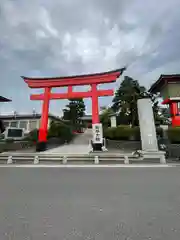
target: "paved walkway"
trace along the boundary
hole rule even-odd
[[[92,129],[87,129],[83,134],[79,134],[74,140],[72,143],[61,146],[48,150],[42,153],[47,154],[52,153],[69,154],[85,154],[89,153],[90,149],[89,144],[89,142],[92,138]]]

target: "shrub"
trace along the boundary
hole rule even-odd
[[[112,141],[115,137],[115,134],[116,128],[107,128],[103,129],[104,134],[103,132],[103,135],[104,137],[108,139],[112,139]]]
[[[37,142],[38,140],[38,136],[39,130],[37,129],[35,129],[30,132],[28,134],[25,138],[24,140],[31,142]]]
[[[4,141],[7,143],[13,143],[14,141],[14,139],[13,138],[9,138]]]
[[[138,140],[140,139],[140,135],[139,128],[137,127],[132,128],[128,125],[121,125],[115,128],[108,128],[104,129],[104,137],[108,139],[115,140]]]
[[[115,140],[129,140],[140,141],[140,129],[137,125],[137,127],[131,127],[128,125],[120,125],[115,128],[108,128],[104,129],[104,137],[108,139]],[[156,127],[156,132],[158,135],[162,137],[163,135],[163,129],[159,127],[157,129]]]
[[[68,142],[72,140],[73,136],[72,130],[71,127],[63,123],[59,122],[52,122],[48,131],[48,135],[47,137],[48,139],[53,138],[58,138],[62,140],[62,142]],[[29,133],[25,138],[24,140],[31,142],[36,142],[38,141],[38,137],[39,131],[38,129],[34,129],[33,131],[29,132]]]
[[[163,135],[163,128],[159,127],[156,127],[156,134],[160,136],[162,139]]]
[[[59,138],[65,142],[70,142],[72,139],[74,135],[73,134],[71,126],[69,126],[63,123],[59,122],[52,122],[48,132],[48,138],[55,138],[53,137]]]
[[[116,140],[129,140],[131,135],[131,130],[130,126],[126,125],[121,125],[117,127],[115,131],[115,135],[114,136]]]
[[[131,133],[132,138],[131,136],[132,139],[130,140],[133,140],[140,141],[141,137],[140,136],[140,129],[137,125],[136,127],[131,128],[131,131],[132,135]]]
[[[173,143],[180,143],[180,127],[169,127],[167,131],[167,134],[170,142]]]

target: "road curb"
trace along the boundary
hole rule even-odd
[[[5,165],[0,165],[0,168],[163,168],[176,167],[180,167],[180,164],[133,164],[127,165],[128,164],[123,164],[105,165],[107,164],[101,165],[92,164],[88,165],[81,165],[67,164],[63,165],[51,164],[15,164],[7,165],[3,164]]]

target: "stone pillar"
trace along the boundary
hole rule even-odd
[[[155,127],[153,110],[152,107],[152,103],[150,99],[146,98],[142,99],[139,99],[137,103],[138,107],[138,112],[140,129],[141,139],[142,151],[143,159],[160,159],[160,163],[163,164],[167,163],[166,162],[165,156],[165,152],[161,151],[159,151],[157,141],[156,131]]]
[[[141,138],[142,150],[145,151],[149,152],[150,151],[158,151],[158,147],[157,140],[155,125],[154,121],[154,117],[152,107],[152,103],[150,99],[146,98],[142,99],[139,99],[137,103],[138,107],[138,111],[140,130]]]
[[[111,127],[117,127],[117,125],[116,116],[114,115],[113,114],[110,118],[111,123]]]

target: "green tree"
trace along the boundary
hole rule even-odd
[[[48,138],[51,139],[49,138],[53,138],[55,137],[60,139],[64,142],[68,142],[72,140],[73,136],[72,130],[70,126],[67,125],[62,122],[58,121],[52,121],[50,125],[50,127],[48,133]]]
[[[73,126],[78,126],[76,125],[80,124],[80,118],[84,115],[85,111],[85,105],[83,99],[73,99],[69,100],[69,103],[63,111],[63,119],[65,120],[69,120]]]
[[[5,131],[5,127],[3,122],[0,118],[0,133],[3,133]]]
[[[113,115],[113,111],[112,108],[108,108],[104,106],[104,107],[101,108],[101,112],[102,111],[100,116],[100,120],[103,125],[103,127],[108,127],[110,124],[110,117],[112,113]]]
[[[159,124],[165,125],[170,123],[170,119],[169,121],[170,115],[169,108],[165,107],[159,107],[157,115],[156,120]]]
[[[139,125],[138,117],[137,102],[138,99],[147,97],[151,99],[153,103],[153,108],[155,115],[157,115],[158,109],[158,103],[156,98],[155,95],[151,94],[147,91],[145,87],[140,85],[136,79],[135,81],[132,77],[125,76],[119,88],[116,92],[113,101],[112,109],[116,112],[128,123],[125,124],[132,124],[132,126],[136,126]]]

